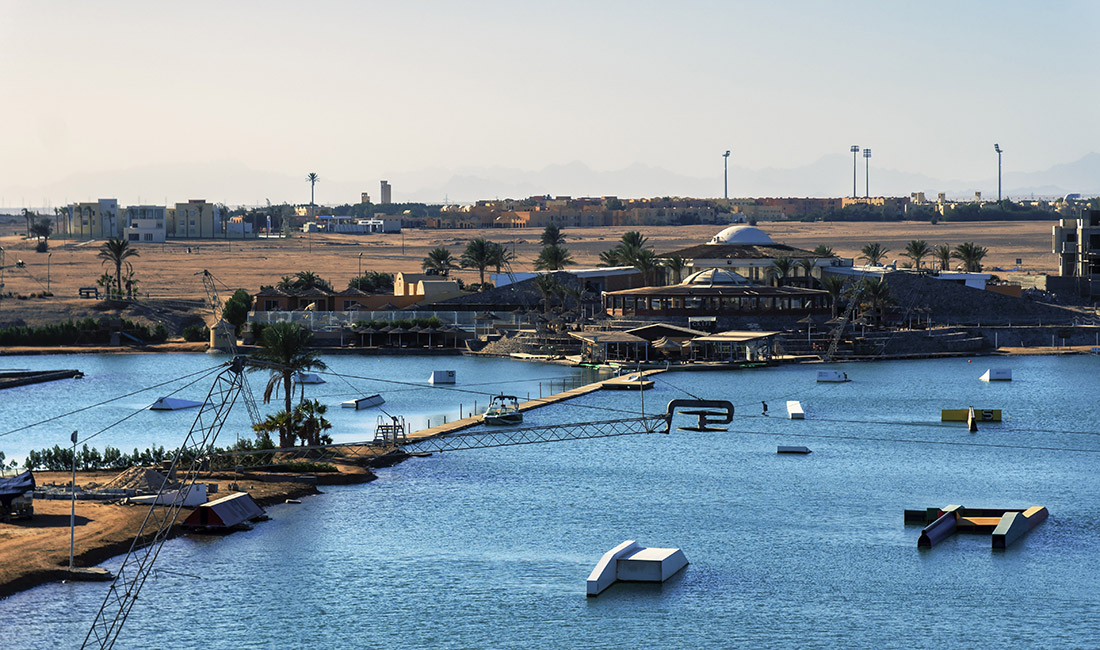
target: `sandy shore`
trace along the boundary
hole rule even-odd
[[[47,583],[66,579],[69,555],[71,501],[36,499],[34,503],[35,513],[32,519],[0,524],[0,598]],[[75,566],[90,567],[128,551],[148,512],[148,506],[110,504],[102,502],[77,500],[74,548]],[[226,496],[228,483],[236,482],[263,506],[320,493],[315,485],[296,482],[265,482],[230,474],[218,474],[200,481],[219,484],[220,491],[210,499]],[[362,482],[373,480],[374,474],[364,468],[342,466],[340,475],[327,478],[328,482]],[[118,471],[104,472],[77,472],[77,486],[93,483],[103,484],[118,475]],[[38,486],[52,483],[67,485],[71,476],[64,472],[34,472]],[[192,510],[181,509],[181,522]],[[183,533],[178,526],[171,533],[172,537]]]

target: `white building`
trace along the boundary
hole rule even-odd
[[[122,211],[125,219],[125,239],[132,242],[153,243],[163,243],[166,239],[166,224],[167,208],[163,206],[146,206],[128,206]]]

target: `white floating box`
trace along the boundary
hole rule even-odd
[[[636,541],[628,540],[605,553],[587,578],[587,596],[597,596],[617,581],[638,582],[664,582],[685,567],[688,563],[682,551],[676,548],[642,548]]]
[[[188,487],[164,491],[159,495],[150,495],[129,497],[126,501],[133,504],[171,505],[178,502],[185,507],[194,507],[207,502],[207,485],[203,483],[196,483]]]
[[[371,408],[383,404],[385,401],[380,395],[377,394],[369,396],[354,399],[341,402],[341,406],[344,408],[352,408],[358,410]]]
[[[327,383],[320,376],[314,373],[298,373],[294,375],[294,381],[299,384],[318,384]]]
[[[796,419],[800,420],[805,419],[805,413],[799,401],[790,400],[786,402],[786,406],[790,419],[794,420]]]
[[[433,384],[456,384],[456,371],[452,370],[437,370],[432,372],[432,373],[428,380],[428,383]]]
[[[981,377],[980,379],[987,382],[992,381],[1012,381],[1012,374],[1010,369],[988,369]]]
[[[845,372],[833,370],[820,370],[817,374],[817,381],[822,382],[841,383],[850,381]]]

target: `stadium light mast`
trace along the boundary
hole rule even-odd
[[[855,198],[857,197],[857,191],[856,187],[857,179],[857,155],[860,150],[860,145],[853,145],[849,148],[853,155],[853,192],[852,197]]]
[[[999,144],[995,144],[994,146],[998,159],[998,204],[1000,204],[1002,199],[1001,193],[1002,187],[1002,155],[1003,151]]]
[[[730,150],[726,150],[723,155],[724,163],[724,197],[728,205],[728,159],[730,155]]]
[[[869,198],[869,161],[872,154],[871,149],[865,148],[863,151],[863,156],[865,160],[865,198]]]

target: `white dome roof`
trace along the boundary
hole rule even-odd
[[[735,272],[725,269],[711,268],[696,272],[687,277],[682,283],[686,285],[739,285],[750,284],[746,278]]]
[[[756,227],[745,225],[734,225],[726,228],[713,237],[709,243],[714,244],[759,245],[774,245],[774,241],[763,231]]]

